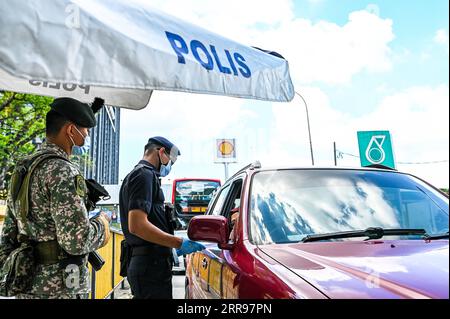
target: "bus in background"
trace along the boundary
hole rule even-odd
[[[220,179],[194,178],[187,178],[173,179],[163,178],[161,181],[161,187],[163,191],[165,199],[165,206],[168,205],[173,208],[173,214],[177,223],[177,227],[175,231],[176,236],[187,238],[187,229],[190,219],[194,216],[205,213],[212,198],[215,192],[221,185]],[[174,262],[172,270],[174,274],[184,274],[186,270],[185,267],[186,263],[185,256],[176,256],[176,250],[173,248]]]
[[[221,181],[218,179],[196,178],[183,178],[181,179],[168,179],[162,180],[161,186],[163,190],[166,202],[170,202],[174,206],[175,214],[181,225],[180,229],[186,229],[189,222],[192,217],[206,212],[210,201],[214,193],[221,185]]]

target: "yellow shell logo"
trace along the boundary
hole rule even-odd
[[[233,153],[234,149],[234,148],[233,144],[227,141],[226,141],[219,143],[219,150],[222,155],[231,155]]]

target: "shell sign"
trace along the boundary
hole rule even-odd
[[[236,158],[236,150],[235,139],[217,139],[216,142],[216,159],[220,161],[225,160],[235,160]]]

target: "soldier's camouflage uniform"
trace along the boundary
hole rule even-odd
[[[41,163],[35,170],[30,183],[30,195],[29,228],[31,235],[31,240],[40,242],[45,241],[57,240],[58,244],[70,255],[84,255],[105,245],[109,238],[109,228],[108,221],[102,216],[89,220],[87,210],[85,205],[87,189],[77,166],[65,160],[52,158]],[[64,268],[58,264],[46,265],[38,265],[34,274],[32,288],[28,293],[16,296],[19,298],[87,298],[90,291],[90,282],[86,255],[81,266],[71,264]],[[23,228],[13,214],[9,200],[5,220],[1,236],[1,244],[4,248],[13,250],[17,243],[18,230]],[[67,154],[58,146],[48,142],[44,142],[41,149],[50,150],[61,156],[68,158]]]

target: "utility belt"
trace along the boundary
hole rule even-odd
[[[171,252],[170,248],[164,248],[148,246],[139,246],[135,247],[131,248],[132,253],[132,257],[137,256],[146,256],[153,257],[156,259],[161,259],[168,258],[171,256]]]
[[[60,246],[56,240],[41,242],[34,242],[33,244],[35,261],[37,265],[48,265],[59,264],[63,266],[66,266],[70,264],[75,264],[81,266],[84,262],[86,255],[70,255],[65,252]]]
[[[128,244],[125,239],[121,241],[120,266],[119,275],[126,278],[128,270],[132,257],[141,256],[147,256],[153,259],[157,260],[161,260],[170,258],[171,254],[170,248],[166,248],[151,246],[137,246],[133,247]]]

